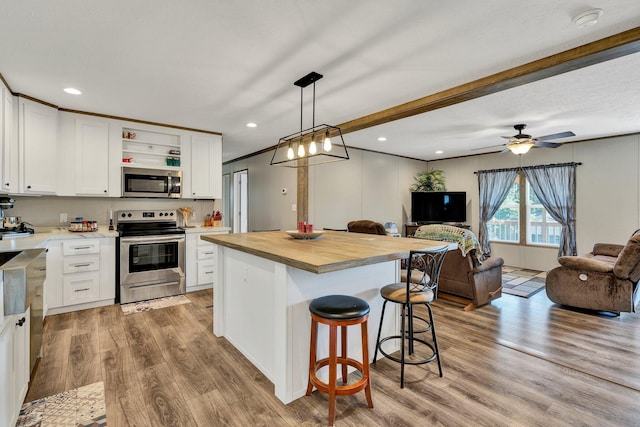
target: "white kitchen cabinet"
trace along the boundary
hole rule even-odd
[[[30,307],[26,312],[17,316],[16,315],[13,358],[14,356],[14,385],[17,396],[17,410],[19,410],[28,390],[28,386],[30,377]]]
[[[59,167],[65,167],[65,164],[58,164],[57,157],[57,109],[52,107],[28,100],[23,98],[19,98],[19,161],[22,166],[21,176],[20,191],[26,194],[56,194],[57,171]]]
[[[0,426],[11,426],[16,424],[20,408],[28,390],[29,378],[29,346],[30,310],[20,315],[6,316],[4,325],[0,330],[0,384],[2,384],[2,392],[0,392]]]
[[[183,197],[188,197],[204,199],[218,199],[222,197],[222,148],[221,135],[197,134],[193,133],[191,137],[191,149],[189,173],[190,195],[183,193]]]
[[[18,150],[17,139],[14,135],[14,97],[10,91],[4,85],[0,84],[0,95],[2,99],[0,103],[0,148],[2,153],[1,174],[0,192],[7,193],[14,193],[18,191]]]
[[[47,314],[54,314],[113,304],[115,299],[115,237],[92,237],[90,238],[75,238],[54,240],[47,244],[47,275],[46,290]]]
[[[75,120],[75,194],[86,196],[109,196],[109,123],[105,120],[99,120],[81,119],[79,118]]]
[[[185,269],[186,291],[189,292],[213,287],[217,263],[217,250],[215,245],[200,239],[201,235],[228,233],[228,230],[217,230],[212,227],[209,231],[195,232],[189,232],[186,236],[185,265]]]
[[[0,426],[7,426],[15,425],[16,418],[16,406],[15,408],[16,394],[14,380],[14,368],[13,359],[15,329],[12,322],[15,316],[8,316],[3,328],[0,328],[0,384],[2,384],[3,389],[0,395]]]

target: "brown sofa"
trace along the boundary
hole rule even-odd
[[[440,274],[438,290],[438,296],[447,299],[452,299],[466,304],[465,311],[482,306],[497,298],[501,297],[502,285],[502,267],[504,263],[503,259],[499,257],[490,257],[481,261],[478,256],[479,246],[477,239],[471,231],[451,226],[439,225],[427,225],[417,229],[414,237],[421,238],[457,242],[460,248],[447,252]]]
[[[348,231],[351,232],[371,234],[382,235],[387,235],[383,225],[381,223],[369,220],[355,220],[349,222],[347,226]]]
[[[558,259],[560,266],[553,269],[547,274],[546,283],[546,291],[550,300],[559,304],[580,308],[617,313],[624,312],[634,312],[640,295],[638,291],[638,282],[640,278],[640,231],[636,231],[625,245],[597,243],[589,254],[578,256],[563,256]]]

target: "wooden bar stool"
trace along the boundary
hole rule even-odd
[[[314,386],[320,391],[329,395],[329,426],[335,425],[335,418],[336,396],[341,396],[354,394],[364,389],[369,409],[373,407],[370,383],[367,322],[370,310],[368,303],[360,298],[341,295],[331,295],[314,299],[309,306],[312,321],[311,327],[309,377],[306,396],[310,396]],[[347,357],[347,326],[357,325],[361,326],[362,363],[352,358]],[[329,326],[329,357],[316,361],[316,353],[318,322]],[[347,384],[347,366],[353,366],[361,372],[362,378],[352,384]],[[321,381],[317,376],[317,371],[324,366],[329,366],[328,383]],[[337,356],[337,327],[341,327],[341,355]],[[342,385],[337,385],[337,364],[342,364]]]

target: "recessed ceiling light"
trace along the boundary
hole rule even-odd
[[[248,127],[253,128],[257,127],[257,124],[252,122],[250,122],[245,125]]]
[[[435,154],[442,154],[445,152],[442,150],[439,150],[435,151]]]
[[[604,10],[597,8],[588,10],[575,16],[572,21],[577,27],[581,28],[589,26],[595,25],[602,14]]]
[[[387,138],[386,137],[380,137],[377,139],[379,142],[383,142],[387,141]]]
[[[74,88],[68,87],[69,88],[65,88],[64,91],[65,92],[69,94],[78,95],[82,94],[83,93],[79,90]]]

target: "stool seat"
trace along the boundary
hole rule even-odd
[[[367,302],[357,297],[342,295],[330,295],[328,296],[320,297],[313,300],[310,304],[309,308],[310,312],[318,316],[326,319],[341,320],[354,319],[362,317],[366,315],[370,312],[370,308]]]

